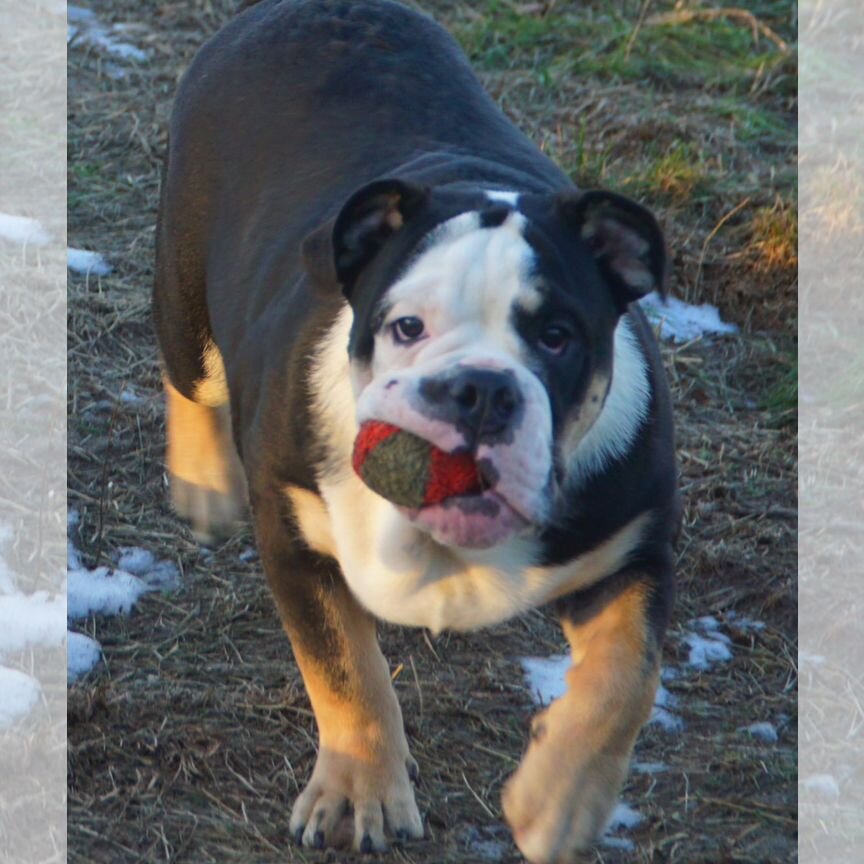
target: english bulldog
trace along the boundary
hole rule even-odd
[[[659,223],[642,205],[609,191],[580,189],[510,122],[483,89],[455,41],[428,17],[388,0],[267,0],[250,4],[201,49],[181,83],[171,119],[158,220],[154,317],[163,359],[167,405],[167,464],[174,507],[204,539],[230,530],[249,506],[263,566],[314,710],[320,737],[316,765],[290,816],[290,833],[306,848],[348,845],[366,854],[424,834],[412,784],[417,772],[376,630],[377,619],[438,631],[488,627],[543,604],[553,604],[573,654],[565,694],[537,715],[522,763],[503,789],[503,811],[519,849],[531,863],[568,861],[602,832],[624,781],[636,737],[651,711],[673,593],[673,544],[679,518],[670,398],[654,337],[636,301],[648,292],[665,290],[667,259]],[[414,509],[397,506],[369,489],[351,468],[357,427],[368,419],[390,423],[449,453],[471,452],[484,477],[483,489]]]

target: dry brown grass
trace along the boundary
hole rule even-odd
[[[166,118],[175,81],[197,47],[228,13],[229,3],[204,0],[168,5],[123,1],[94,5],[104,21],[137,21],[136,39],[154,58],[118,81],[108,77],[103,59],[91,49],[70,51],[70,223],[73,242],[105,253],[116,267],[111,277],[70,282],[70,503],[83,514],[76,541],[89,557],[108,560],[119,546],[138,543],[181,564],[184,588],[172,596],[147,596],[129,618],[90,619],[86,629],[102,641],[106,663],[69,692],[70,861],[350,861],[352,856],[305,852],[291,846],[286,825],[290,805],[314,761],[315,735],[309,707],[257,563],[238,558],[251,541],[244,533],[209,554],[197,546],[168,510],[162,466],[163,417],[155,347],[148,314],[154,214]],[[774,112],[770,135],[742,141],[721,94],[656,81],[551,70],[553,85],[537,72],[558,38],[538,31],[503,64],[480,65],[484,80],[509,113],[554,157],[589,183],[605,183],[658,203],[674,255],[676,294],[694,300],[713,299],[745,329],[741,337],[664,349],[678,409],[682,483],[687,504],[679,561],[680,595],[665,662],[676,665],[687,655],[681,640],[686,621],[698,615],[741,612],[767,623],[761,632],[734,631],[735,658],[705,674],[688,673],[669,683],[686,726],[678,737],[649,725],[636,748],[638,760],[665,762],[668,771],[632,776],[623,797],[647,818],[633,833],[635,851],[600,848],[585,859],[608,862],[778,862],[795,860],[795,506],[795,439],[788,406],[771,400],[794,354],[794,272],[761,259],[758,276],[751,253],[753,214],[795,197],[788,175],[795,141],[789,98],[779,72],[767,83],[764,74],[742,105]],[[500,820],[499,789],[520,758],[532,709],[516,657],[561,652],[563,640],[550,616],[539,612],[482,633],[428,638],[422,632],[383,627],[382,644],[394,670],[412,748],[423,773],[417,796],[427,824],[427,839],[393,851],[391,860],[409,862],[478,861],[487,840],[505,863],[520,861]],[[660,157],[679,146],[692,155],[700,176],[687,193],[658,198],[651,172]],[[486,7],[448,2],[422,4],[456,29],[484,18]],[[759,719],[778,723],[781,740],[772,745],[749,739],[737,730]],[[606,5],[558,2],[554,14],[600,20]],[[528,19],[546,15],[551,4],[506,4]],[[615,3],[615,12],[635,23],[642,3]],[[120,391],[133,384],[142,402],[119,402]],[[769,16],[765,21],[789,40],[788,23]],[[717,230],[719,221],[748,197],[750,202]]]

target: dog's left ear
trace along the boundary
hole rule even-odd
[[[627,305],[653,291],[659,291],[664,298],[668,293],[668,269],[666,249],[662,231],[655,217],[645,208],[625,196],[601,190],[590,190],[583,192],[566,193],[558,197],[558,210],[569,226],[578,233],[594,257],[602,274],[612,286],[617,304],[623,312]]]
[[[304,263],[315,284],[321,286],[337,282],[347,295],[361,271],[372,259],[388,239],[402,228],[405,223],[427,200],[429,193],[428,187],[396,179],[378,180],[361,188],[350,197],[335,219],[308,235],[301,245]]]

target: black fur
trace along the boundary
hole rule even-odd
[[[556,427],[584,395],[590,372],[611,368],[613,326],[628,302],[640,293],[609,266],[608,250],[582,238],[583,221],[600,207],[649,239],[646,266],[662,289],[667,261],[657,223],[639,206],[603,192],[581,197],[568,178],[515,127],[483,90],[454,39],[426,17],[388,0],[265,0],[251,4],[202,49],[182,81],[172,118],[159,214],[154,316],[167,374],[177,388],[190,398],[203,374],[201,353],[212,338],[224,358],[236,442],[242,458],[268,567],[279,567],[314,608],[308,581],[323,578],[307,552],[296,568],[283,541],[267,534],[285,529],[275,502],[286,482],[314,491],[316,467],[327,461],[327,442],[316,437],[305,370],[347,296],[355,315],[348,350],[358,361],[370,360],[383,294],[435,226],[461,212],[480,209],[483,226],[499,225],[511,208],[486,199],[484,189],[519,191],[519,208],[530,221],[525,239],[537,250],[545,299],[539,315],[516,315],[515,327],[529,345],[544,317],[565,316],[579,336],[566,360],[537,356],[535,367],[550,393]],[[561,564],[590,549],[647,508],[653,511],[653,525],[632,563],[653,581],[652,621],[660,636],[671,601],[671,545],[679,520],[670,400],[657,348],[642,313],[631,306],[631,317],[650,368],[650,413],[631,452],[567,497],[542,536],[542,564]],[[298,636],[328,652],[332,637],[298,623]],[[560,603],[562,614],[577,614],[579,594]],[[398,209],[404,225],[394,232],[386,217]]]

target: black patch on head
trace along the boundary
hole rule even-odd
[[[547,390],[552,414],[553,436],[557,440],[565,422],[587,397],[587,388],[594,373],[611,368],[614,345],[613,334],[620,315],[613,296],[589,250],[578,240],[557,211],[553,196],[523,195],[520,199],[520,211],[527,217],[523,235],[535,253],[531,277],[543,296],[538,308],[530,311],[517,303],[511,311],[512,326],[527,348],[530,366]],[[540,336],[547,326],[564,326],[571,334],[570,343],[560,355],[542,349]]]
[[[394,233],[367,262],[365,267],[357,273],[347,295],[355,315],[349,340],[349,355],[363,362],[371,361],[374,348],[374,338],[383,322],[382,309],[385,314],[390,307],[387,302],[387,291],[406,272],[418,255],[427,249],[436,227],[462,213],[482,210],[485,197],[480,190],[446,190],[433,188],[423,207],[406,219],[402,228]]]
[[[480,228],[496,228],[501,226],[513,210],[505,204],[495,203],[480,212]]]

